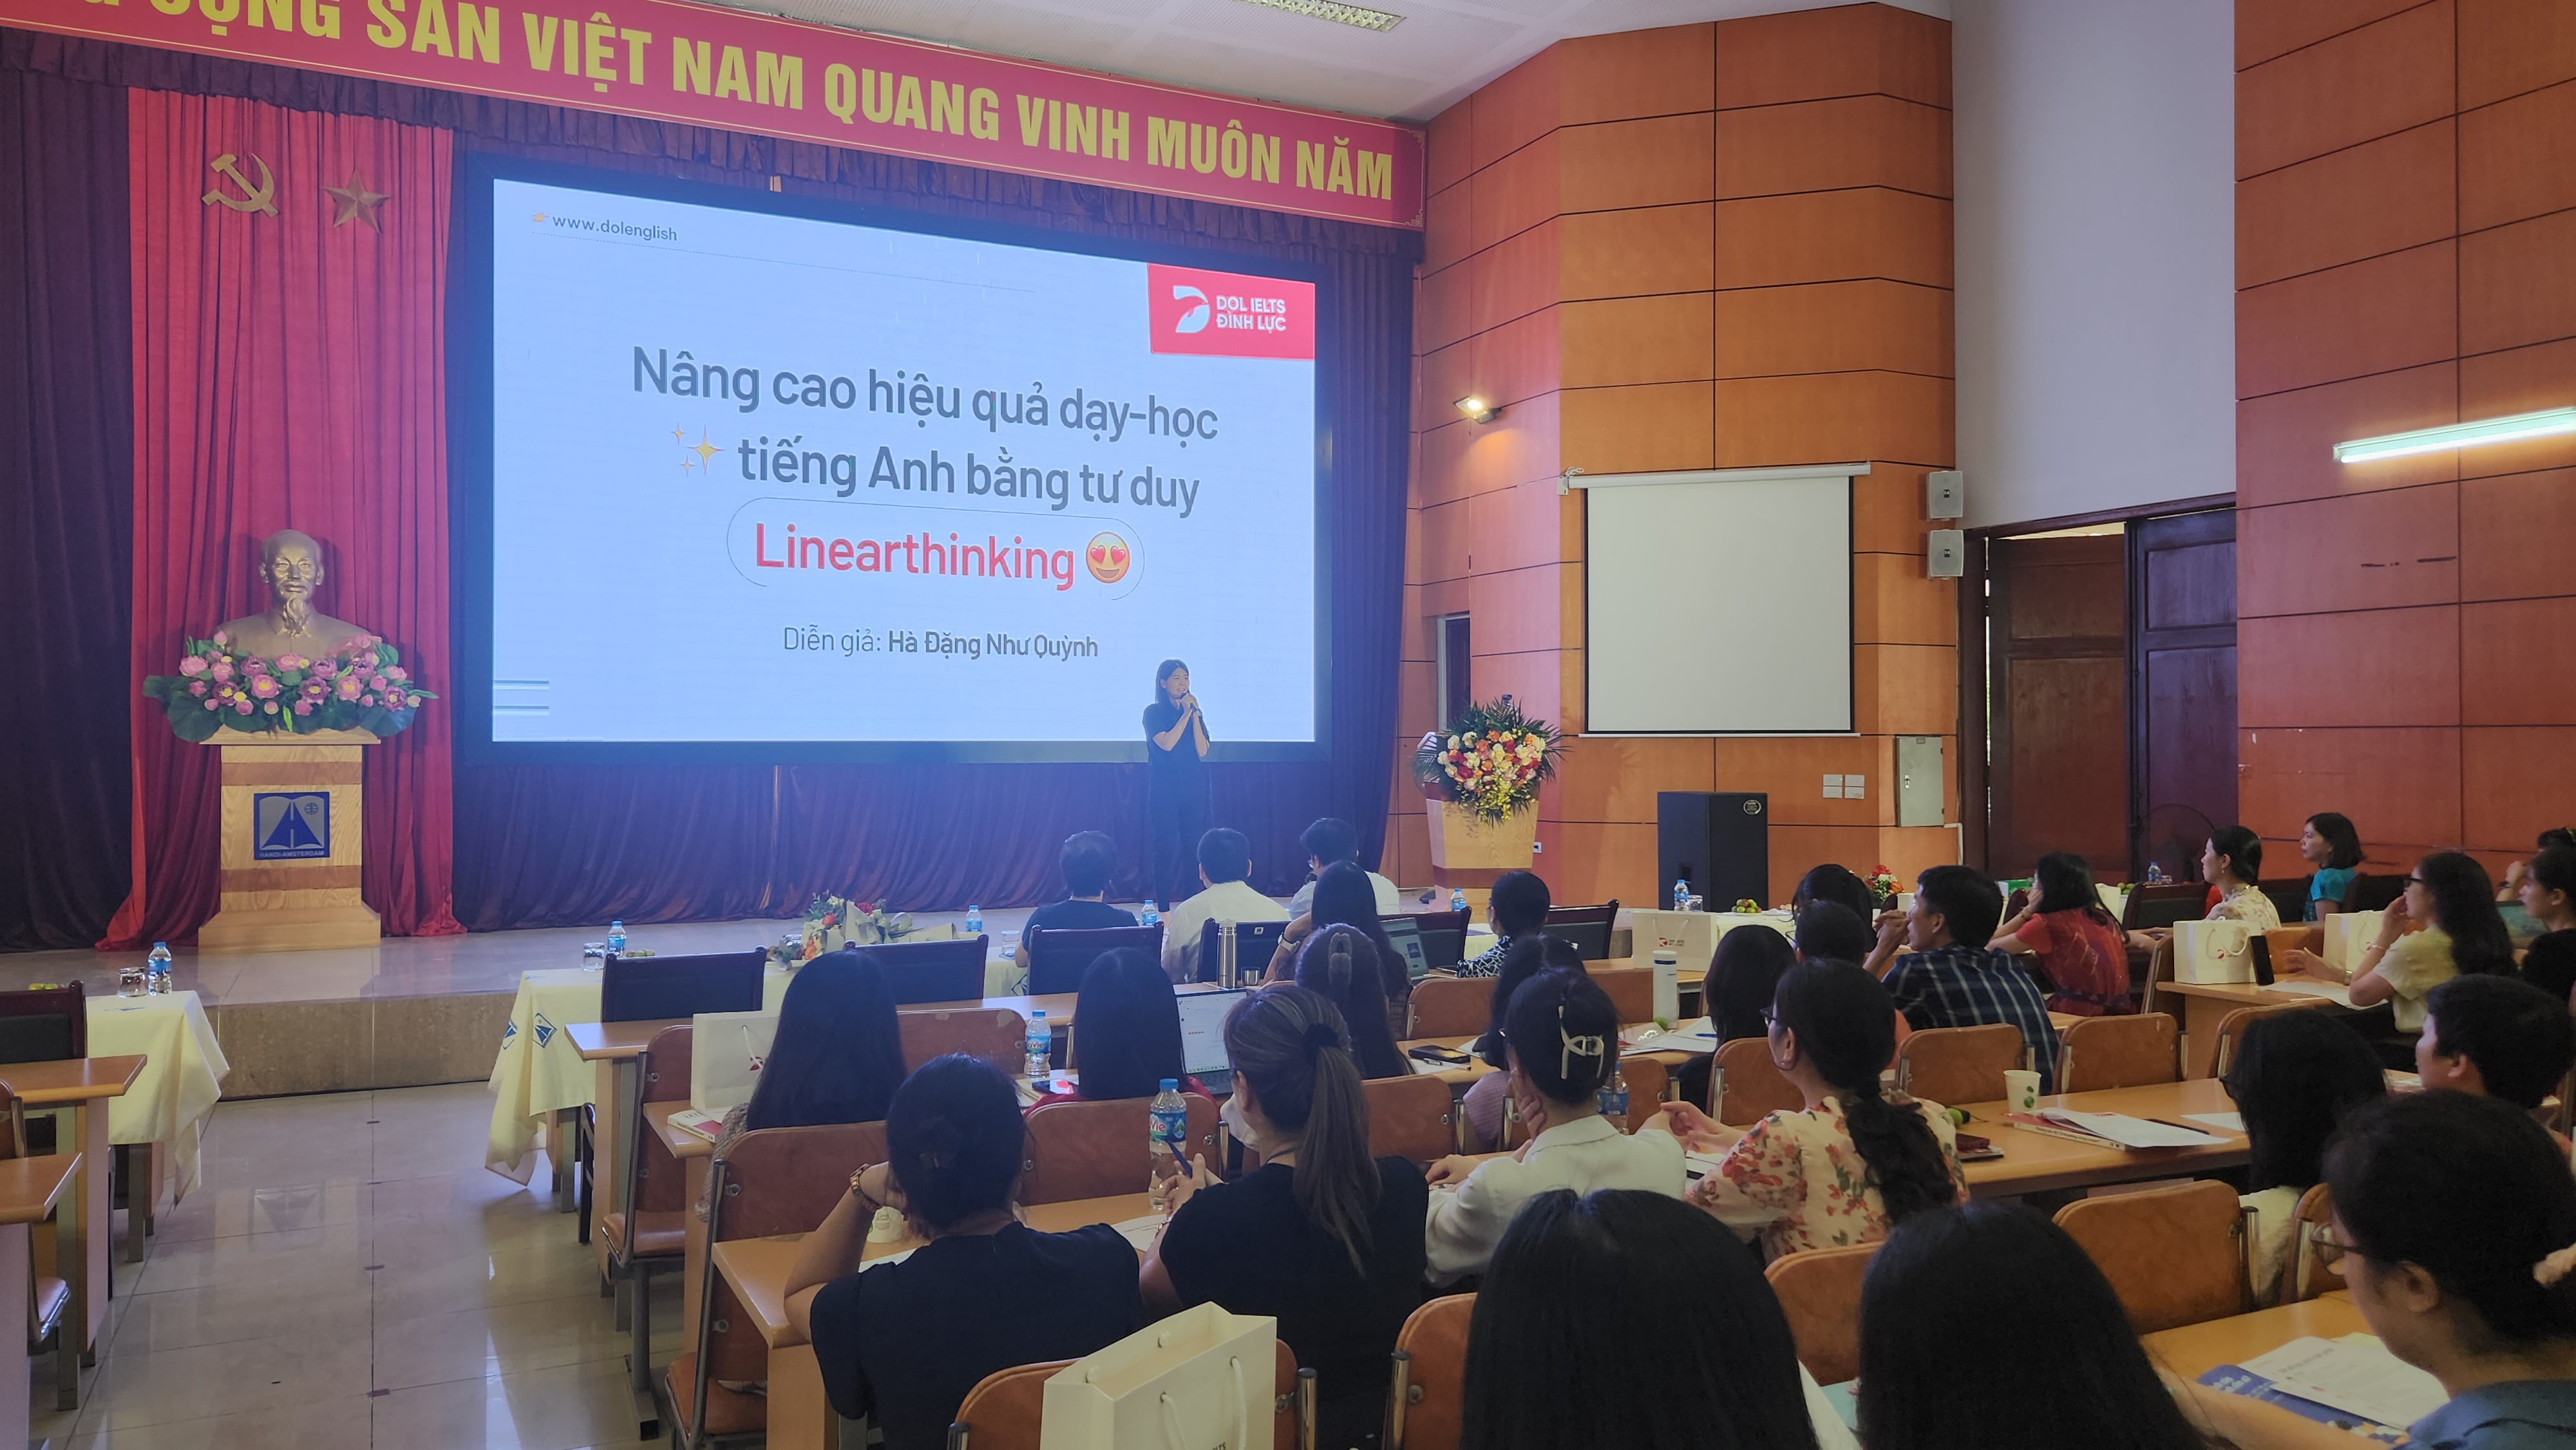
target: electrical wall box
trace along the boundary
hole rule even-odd
[[[1958,470],[1930,471],[1926,476],[1925,516],[1935,520],[1949,520],[1964,517],[1964,474]]]
[[[1901,827],[1939,826],[1949,824],[1945,819],[1945,785],[1943,737],[1936,736],[1899,736],[1895,738],[1896,766],[1898,780],[1896,824]]]
[[[1933,530],[1926,535],[1926,577],[1937,579],[1955,579],[1963,576],[1965,552],[1964,532],[1956,529]]]

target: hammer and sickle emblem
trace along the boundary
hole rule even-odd
[[[220,185],[206,192],[201,200],[206,204],[219,204],[238,212],[265,212],[273,216],[279,213],[273,200],[274,176],[267,163],[253,154],[248,159],[262,171],[262,181],[255,187],[236,165],[236,157],[231,153],[224,153],[210,162],[210,169],[220,177],[228,178],[241,189],[240,199],[226,193]]]

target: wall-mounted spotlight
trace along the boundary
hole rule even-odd
[[[1470,420],[1479,423],[1489,422],[1497,415],[1498,409],[1480,396],[1471,394],[1455,401],[1456,408]]]
[[[2333,450],[2336,461],[2347,464],[2369,462],[2450,449],[2576,432],[2576,407],[2565,407],[2336,443]]]

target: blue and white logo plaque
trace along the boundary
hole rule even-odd
[[[263,792],[253,794],[253,859],[262,861],[322,859],[330,857],[330,793],[316,792]]]

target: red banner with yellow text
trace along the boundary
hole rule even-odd
[[[549,11],[470,0],[0,0],[0,24],[551,104],[572,106],[1185,197],[1392,226],[1421,227],[1424,191],[1424,136],[1410,127],[986,55],[680,0],[594,0]]]

